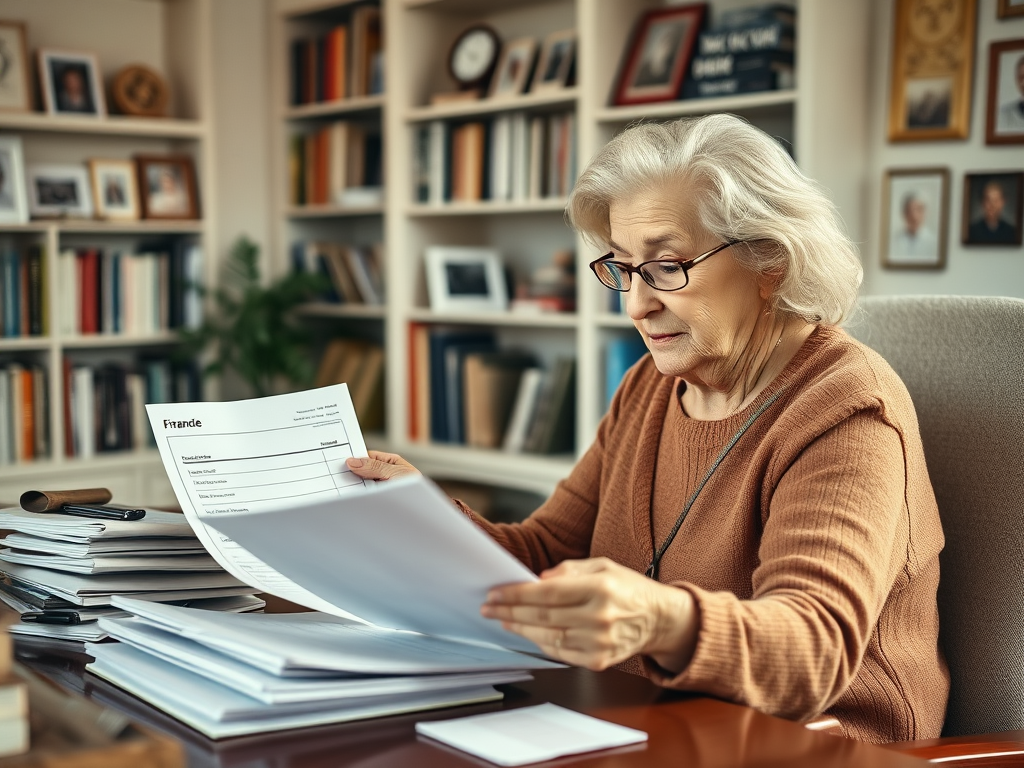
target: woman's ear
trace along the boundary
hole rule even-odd
[[[777,273],[767,273],[759,276],[757,281],[759,288],[759,295],[764,301],[769,301],[773,295],[777,292],[778,288],[782,281],[782,275]]]

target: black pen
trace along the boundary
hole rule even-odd
[[[80,614],[76,611],[66,610],[27,612],[21,615],[22,622],[31,622],[44,624],[65,625],[76,625],[81,623],[81,619]]]
[[[63,504],[60,512],[71,515],[102,519],[128,521],[135,521],[144,518],[146,513],[144,509],[136,509],[124,508],[102,505],[72,504]]]

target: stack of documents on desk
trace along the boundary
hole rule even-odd
[[[501,698],[492,685],[529,680],[528,670],[561,666],[548,660],[526,656],[496,646],[476,645],[377,627],[320,613],[231,616],[118,597],[113,604],[134,614],[134,618],[101,618],[100,625],[121,644],[87,647],[96,660],[88,669],[214,738],[363,718]]]
[[[109,605],[114,594],[129,594],[150,600],[189,601],[191,605],[217,611],[259,611],[265,603],[252,595],[257,591],[226,573],[202,546],[183,515],[149,509],[144,519],[136,521],[114,521],[52,513],[31,513],[18,508],[0,509],[0,529],[11,532],[0,543],[7,546],[0,550],[0,600],[22,615],[22,622],[11,626],[12,633],[80,641],[99,641],[106,636],[97,623],[101,616],[125,614]]]

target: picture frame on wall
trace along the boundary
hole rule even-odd
[[[697,37],[703,25],[706,12],[705,3],[655,9],[644,13],[638,20],[624,54],[612,99],[614,105],[626,105],[675,100],[678,96],[692,55]]]
[[[426,248],[425,261],[428,294],[431,311],[440,312],[502,312],[508,309],[508,294],[503,263],[499,252],[494,248],[451,246],[434,246]]]
[[[986,113],[986,144],[1024,144],[1024,38],[991,43],[989,50],[988,77],[988,93]]]
[[[93,211],[88,174],[85,165],[57,164],[29,165],[27,170],[29,211],[32,217],[47,218],[92,218]]]
[[[139,218],[140,212],[135,163],[129,160],[89,159],[88,164],[90,173],[95,212],[97,218],[115,221],[133,221]]]
[[[26,29],[24,23],[12,21],[0,21],[0,111],[31,111],[31,96]]]
[[[965,174],[963,200],[962,241],[965,246],[1018,246],[1022,244],[1022,233],[1024,226],[1024,172],[987,171]]]
[[[506,42],[503,48],[500,59],[491,82],[489,98],[505,98],[523,94],[530,80],[537,53],[537,41],[533,38],[525,37]]]
[[[1024,17],[1024,0],[998,0],[997,13],[997,17],[1001,19],[1017,17]]]
[[[883,186],[881,261],[884,267],[896,269],[943,269],[947,264],[947,237],[949,218],[949,197],[950,173],[948,167],[891,169],[886,171]]]
[[[570,84],[575,68],[576,42],[576,31],[572,28],[551,33],[545,37],[541,48],[537,65],[532,78],[530,92],[543,92],[565,88]]]
[[[167,220],[198,219],[200,215],[195,169],[192,158],[188,156],[144,156],[135,156],[142,218]]]
[[[976,0],[951,0],[921,8],[923,0],[896,0],[891,74],[888,131],[890,141],[914,141],[968,138],[970,126],[971,89],[976,31]]]
[[[21,138],[17,136],[0,136],[0,223],[11,224],[26,223],[29,218],[26,191],[23,154]]]
[[[40,86],[46,112],[52,115],[64,115],[84,117],[105,117],[106,109],[103,85],[96,56],[90,53],[43,49],[38,52]]]

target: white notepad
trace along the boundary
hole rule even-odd
[[[611,723],[548,703],[536,706],[502,711],[443,721],[416,723],[417,732],[501,766],[515,766],[544,761],[563,756],[647,742],[648,736],[646,732]]]

